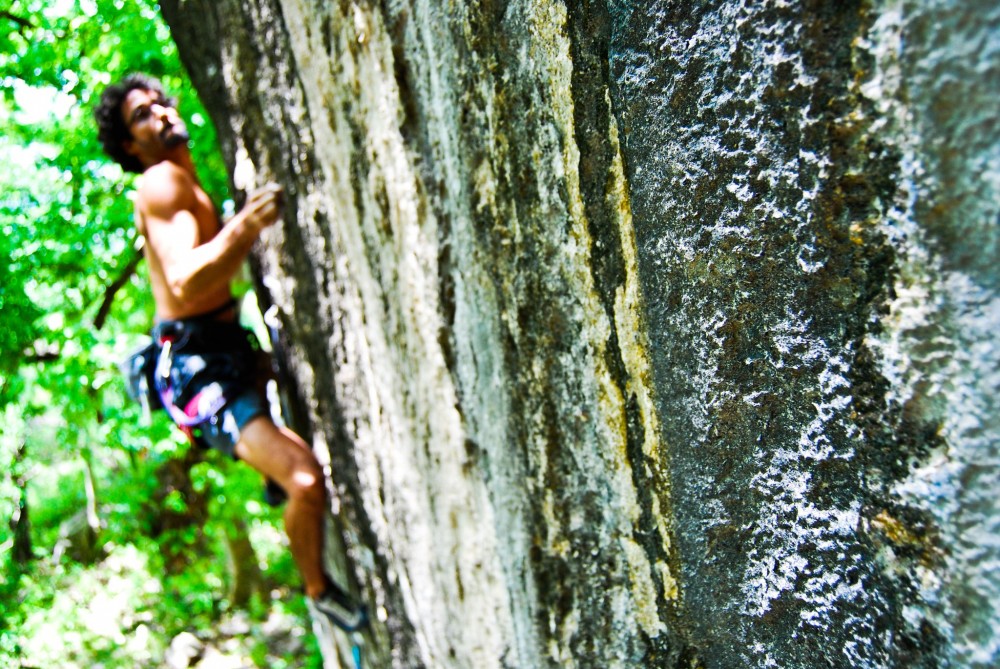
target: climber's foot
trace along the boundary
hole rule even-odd
[[[335,584],[331,583],[320,597],[311,600],[313,607],[329,619],[332,623],[345,632],[354,632],[367,626],[369,621],[366,608],[362,605],[354,602],[350,596]]]

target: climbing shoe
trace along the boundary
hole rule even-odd
[[[366,608],[356,602],[345,592],[335,584],[331,583],[323,594],[312,601],[313,607],[328,618],[332,623],[345,632],[354,632],[367,626],[369,621]]]

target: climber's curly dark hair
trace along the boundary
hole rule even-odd
[[[94,112],[98,127],[98,138],[107,154],[129,172],[140,173],[144,172],[144,167],[138,159],[124,150],[122,143],[132,138],[130,130],[122,116],[121,107],[127,95],[133,90],[137,89],[153,91],[164,97],[163,88],[159,81],[145,74],[136,73],[125,76],[120,82],[110,85],[102,92],[100,101]]]

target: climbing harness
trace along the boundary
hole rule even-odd
[[[223,408],[227,401],[223,387],[217,383],[209,383],[186,402],[183,409],[177,406],[174,387],[170,379],[175,343],[182,337],[185,341],[191,336],[192,332],[204,327],[204,323],[214,323],[211,319],[236,307],[236,299],[230,299],[219,307],[198,316],[180,321],[168,321],[158,324],[154,331],[154,344],[158,346],[153,384],[160,403],[167,411],[173,421],[193,442],[196,440],[195,429]]]

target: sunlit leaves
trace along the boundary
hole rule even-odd
[[[61,642],[65,652],[39,666],[153,666],[145,653],[163,639],[133,650],[113,643],[114,652],[73,659],[103,643],[87,625],[81,603],[100,593],[94,582],[106,565],[84,568],[66,561],[38,560],[28,565],[11,565],[7,550],[12,543],[9,521],[21,492],[16,478],[28,481],[36,553],[51,554],[62,524],[85,504],[85,472],[92,469],[106,555],[149,558],[151,571],[142,573],[142,587],[162,578],[163,596],[131,588],[131,607],[156,606],[155,615],[146,610],[150,634],[169,634],[190,625],[195,614],[216,615],[224,604],[223,582],[226,577],[223,524],[237,516],[267,539],[256,547],[263,561],[281,573],[280,584],[293,580],[294,565],[274,526],[281,513],[252,502],[262,494],[259,474],[217,457],[195,468],[195,490],[206,493],[215,519],[203,528],[214,553],[190,556],[198,565],[187,572],[163,579],[159,553],[165,539],[148,537],[151,516],[162,510],[183,513],[189,501],[176,494],[165,494],[156,473],[190,446],[162,413],[146,424],[137,405],[126,397],[117,364],[141,339],[152,323],[152,301],[144,270],[130,276],[114,295],[106,321],[97,316],[113,285],[135,256],[136,235],[129,196],[134,180],[103,155],[91,116],[102,88],[132,71],[143,71],[161,79],[168,92],[177,97],[192,136],[192,150],[203,186],[220,205],[227,199],[226,177],[211,125],[181,66],[173,43],[153,0],[13,0],[0,5],[0,383],[0,667],[21,657],[17,640],[76,633],[79,643]],[[33,665],[45,657],[34,652]],[[83,579],[89,589],[74,588]]]
[[[101,153],[91,114],[101,88],[134,68],[147,68],[184,92],[190,89],[167,30],[151,2],[123,1],[13,0],[0,10],[0,223],[0,407],[11,419],[0,425],[0,492],[13,495],[12,461],[22,445],[30,460],[22,465],[30,471],[49,471],[92,450],[98,470],[108,472],[139,464],[138,457],[158,441],[179,439],[164,419],[142,427],[138,407],[126,400],[116,364],[150,325],[151,308],[145,275],[133,275],[115,295],[105,327],[97,328],[96,315],[110,288],[134,256],[136,235],[128,193],[132,181]],[[36,513],[60,518],[59,501],[82,495],[82,485],[69,477]],[[0,522],[0,545],[6,545],[9,503]],[[205,131],[197,138],[207,151],[215,151],[214,138]],[[31,477],[33,492],[41,487],[39,478]],[[193,94],[194,112],[203,113]]]
[[[105,158],[97,141],[91,112],[103,87],[132,71],[144,71],[162,79],[165,86],[182,100],[182,114],[204,119],[204,113],[179,62],[174,45],[154,3],[145,0],[14,0],[0,15],[0,115],[5,131],[0,143],[0,228],[0,252],[5,262],[2,301],[3,314],[18,319],[0,343],[2,386],[11,387],[14,368],[66,348],[68,342],[84,337],[107,290],[133,257],[136,238],[128,195],[132,179]],[[208,190],[219,201],[225,198],[225,177],[209,124],[191,123],[194,148]],[[144,279],[137,277],[116,297],[114,314],[123,330],[142,331],[148,326],[148,308],[139,307],[146,298]]]

